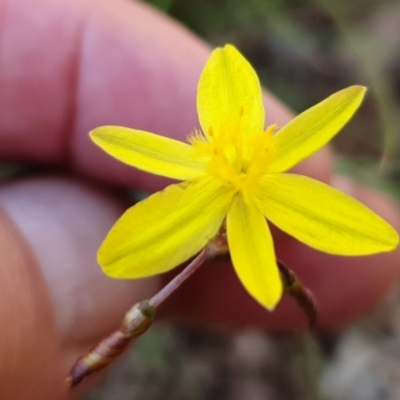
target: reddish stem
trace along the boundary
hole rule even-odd
[[[167,298],[188,278],[203,264],[206,259],[207,255],[207,246],[190,262],[188,266],[177,275],[164,287],[148,301],[150,305],[156,308]]]

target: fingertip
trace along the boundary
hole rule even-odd
[[[43,177],[12,183],[0,190],[0,204],[26,238],[36,256],[46,282],[55,312],[56,323],[59,331],[70,341],[90,339],[90,331],[100,335],[108,332],[106,328],[118,322],[117,310],[123,314],[124,304],[128,306],[135,298],[147,295],[156,287],[151,280],[134,281],[110,279],[103,274],[96,260],[97,251],[107,232],[123,212],[124,205],[101,190],[81,182],[77,182],[69,178],[50,178]],[[136,293],[131,290],[136,288]]]
[[[14,365],[7,365],[3,377],[11,376],[6,384],[0,385],[0,393],[11,393],[0,398],[27,400],[49,398],[65,399],[66,392],[65,378],[73,362],[92,347],[97,341],[118,327],[124,314],[133,303],[150,297],[158,285],[157,280],[115,281],[104,276],[96,262],[97,249],[107,231],[122,211],[123,205],[100,190],[68,178],[49,177],[32,179],[4,184],[0,187],[0,205],[2,212],[14,227],[18,240],[16,245],[10,244],[10,229],[4,223],[0,213],[0,234],[2,250],[0,289],[2,296],[0,307],[0,321],[10,335],[1,334],[0,351],[1,359],[13,360]],[[15,393],[20,393],[20,397],[11,397]]]
[[[34,255],[29,246],[11,219],[1,209],[0,214],[0,250],[1,254],[0,269],[0,291],[2,300],[0,306],[0,323],[2,327],[0,345],[0,373],[1,377],[0,394],[0,399],[19,400],[37,400],[47,398],[54,398],[61,399],[65,398],[65,388],[59,383],[63,381],[64,368],[60,354],[61,343],[53,322],[53,311],[47,293],[43,278]]]

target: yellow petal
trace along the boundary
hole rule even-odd
[[[276,151],[272,155],[268,167],[268,172],[284,172],[297,164],[318,150],[331,140],[349,120],[360,105],[366,92],[366,88],[359,86],[351,86],[332,95],[323,101],[302,113],[286,125],[273,137]]]
[[[201,162],[192,160],[193,150],[192,146],[182,142],[144,131],[115,126],[102,126],[90,132],[90,136],[93,141],[106,152],[121,161],[127,164],[151,173],[171,178],[181,180],[193,179],[203,173],[205,165]]]
[[[236,48],[227,44],[224,48],[218,48],[214,50],[209,58],[201,75],[198,86],[197,105],[200,123],[204,133],[209,137],[226,133],[235,134],[242,134],[260,132],[264,129],[265,119],[261,88],[257,75],[246,59],[240,54]]]
[[[397,246],[399,238],[397,232],[385,221],[355,199],[327,185],[304,176],[289,174],[266,175],[260,184],[259,190],[254,194],[254,201],[265,216],[281,229],[310,246],[329,253],[344,255],[364,255],[393,250]]]
[[[222,223],[232,196],[226,189],[217,185],[212,180],[202,179],[198,181],[191,181],[169,186],[162,191],[156,193],[127,210],[110,231],[99,250],[98,261],[106,274],[115,278],[137,278],[149,276],[170,270],[188,259],[202,249],[210,239],[215,236]]]
[[[271,235],[265,219],[261,212],[252,204],[245,204],[241,196],[237,196],[234,201],[228,213],[227,220],[227,229],[228,241],[231,257],[237,274],[240,280],[248,292],[262,305],[271,310],[275,307],[282,295],[282,284],[276,262],[273,244]]]

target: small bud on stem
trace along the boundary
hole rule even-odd
[[[143,301],[136,304],[126,313],[121,326],[118,330],[114,332],[102,341],[85,355],[79,358],[71,368],[69,377],[67,379],[71,387],[73,387],[80,383],[84,378],[94,372],[103,368],[110,363],[125,350],[133,338],[142,335],[150,326],[154,320],[156,308],[147,301]]]

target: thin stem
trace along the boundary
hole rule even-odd
[[[304,287],[298,278],[293,271],[292,271],[286,266],[281,261],[277,260],[277,264],[280,272],[283,285],[286,293],[295,298],[298,304],[304,311],[308,320],[310,328],[314,327],[317,322],[318,316],[318,309],[313,295],[311,291]]]
[[[155,316],[156,308],[170,295],[192,274],[200,267],[207,258],[211,258],[219,254],[224,254],[227,250],[224,236],[215,238],[215,242],[209,243],[192,261],[185,269],[174,278],[162,289],[148,301],[146,300],[136,304],[126,313],[122,324],[117,331],[113,332],[87,353],[75,362],[70,371],[67,381],[68,385],[72,387],[77,385],[87,376],[103,368],[114,360],[125,350],[132,339],[141,335],[149,328],[153,321]]]
[[[207,257],[207,247],[205,247],[190,263],[186,268],[177,275],[164,287],[156,294],[149,300],[149,304],[154,307],[157,307],[177,289],[186,279],[190,276],[203,264]]]

